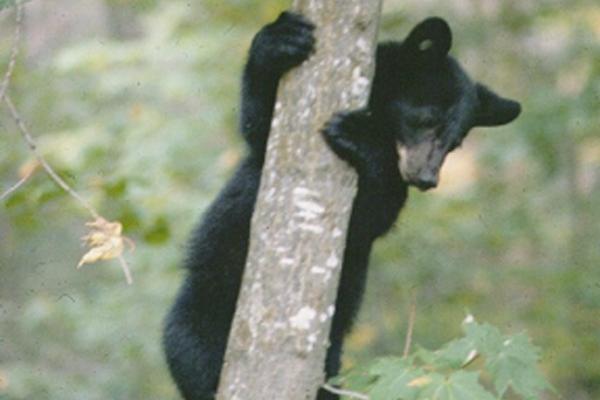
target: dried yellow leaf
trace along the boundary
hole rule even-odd
[[[7,376],[4,372],[5,371],[0,370],[0,390],[4,390],[8,388],[9,384],[9,382]]]
[[[94,221],[85,224],[90,228],[90,232],[81,239],[90,248],[77,265],[79,269],[82,265],[94,263],[100,260],[105,260],[117,258],[122,255],[124,248],[124,237],[121,235],[122,231],[122,225],[119,221],[110,222],[100,217]]]
[[[37,159],[34,158],[29,160],[20,166],[18,173],[19,178],[23,179],[33,174],[40,166],[41,165]]]
[[[431,378],[427,376],[421,376],[423,377],[416,378],[407,384],[408,387],[421,387],[426,385],[430,383],[431,382]]]

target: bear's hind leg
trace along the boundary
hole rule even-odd
[[[164,346],[166,357],[171,374],[184,400],[214,400],[222,365],[226,343],[227,332],[215,340],[207,340],[196,334],[187,323],[170,319],[167,323],[164,339]]]
[[[342,344],[343,344],[342,338],[330,337],[330,341],[331,343],[328,349],[325,364],[325,370],[326,380],[338,375],[340,369],[341,363]],[[324,389],[325,388],[320,388],[317,396],[317,400],[338,400],[339,396]]]

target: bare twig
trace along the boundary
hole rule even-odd
[[[125,275],[125,278],[128,285],[132,285],[133,281],[132,275],[128,264],[124,258],[122,254],[118,256],[118,257],[121,267]]]
[[[0,195],[0,201],[2,201],[9,197],[9,196],[24,184],[32,175],[34,171],[35,173],[35,168],[33,168],[25,174],[20,180]]]
[[[98,212],[66,183],[50,166],[41,154],[38,152],[36,143],[24,122],[6,91],[15,66],[19,48],[20,36],[22,21],[22,7],[21,0],[15,0],[16,14],[16,23],[13,46],[8,68],[0,85],[0,100],[4,100],[18,128],[28,145],[30,149],[40,164],[52,179],[64,190],[77,200],[91,213],[94,218],[99,218],[100,216]],[[25,182],[20,181],[15,185],[17,188]],[[21,180],[26,181],[27,177]]]
[[[29,148],[39,163],[50,177],[57,185],[80,203],[92,216],[96,221],[101,220],[105,220],[89,203],[67,184],[53,169],[42,155],[37,148],[37,143],[28,129],[11,99],[8,95],[4,95],[4,100],[10,113]],[[129,266],[123,256],[119,254],[118,258],[128,284],[133,282]]]
[[[0,103],[4,101],[21,134],[37,161],[43,168],[50,178],[62,189],[75,199],[91,214],[95,221],[103,221],[108,222],[95,210],[96,209],[65,182],[54,170],[42,155],[37,148],[37,144],[33,136],[28,129],[11,99],[7,93],[8,87],[16,64],[16,60],[18,55],[22,24],[22,17],[23,11],[22,0],[15,0],[16,18],[16,23],[12,49],[7,69],[0,84]],[[123,271],[128,284],[132,284],[133,280],[129,266],[121,253],[122,248],[117,255],[107,257],[104,253],[99,256],[100,259],[112,258],[117,257]],[[1,195],[0,200],[4,200],[25,183],[35,170],[35,167],[24,175],[20,180]],[[130,246],[132,251],[134,247],[133,241],[126,237],[121,235],[120,229],[118,235],[118,240],[122,240]]]
[[[38,150],[36,142],[31,134],[9,96],[5,95],[4,100],[9,110],[9,111],[27,144],[39,163],[54,182],[74,198],[85,208],[89,211],[92,216],[96,219],[100,218],[100,214],[84,199],[76,192],[55,172]]]
[[[0,101],[4,97],[10,81],[16,62],[19,50],[19,45],[21,32],[22,20],[22,5],[20,0],[15,0],[16,17],[16,21],[15,30],[13,36],[13,43],[11,53],[7,70],[0,84]]]
[[[411,300],[409,314],[408,325],[403,354],[403,357],[406,358],[410,354],[410,350],[412,341],[414,327],[416,316],[416,293],[413,288],[411,295]]]
[[[0,101],[3,99],[6,92],[16,64],[16,60],[19,52],[19,47],[22,22],[22,5],[20,0],[15,0],[16,20],[15,29],[13,35],[13,42],[11,52],[7,69],[0,84]],[[33,172],[33,170],[24,176],[16,183],[3,193],[0,197],[0,201],[1,201],[7,198],[27,181]]]
[[[349,397],[353,399],[366,400],[370,400],[369,396],[361,393],[346,390],[340,389],[337,388],[327,383],[322,385],[322,388],[332,393],[343,396]]]
[[[3,98],[18,128],[28,145],[30,149],[40,164],[51,178],[64,190],[81,203],[92,215],[96,219],[100,217],[99,213],[86,201],[77,193],[53,170],[41,154],[38,152],[36,143],[12,101],[6,92],[16,61],[18,53],[22,20],[22,7],[21,0],[15,0],[16,14],[16,26],[14,36],[14,42],[8,68],[0,85],[0,102]],[[14,186],[21,186],[21,182]]]

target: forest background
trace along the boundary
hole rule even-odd
[[[86,211],[39,171],[0,205],[0,399],[176,399],[176,394],[165,367],[159,343],[162,320],[183,276],[178,266],[191,228],[225,181],[244,152],[237,130],[240,73],[252,35],[290,4],[282,0],[207,0],[196,2],[176,0],[57,0],[27,2],[22,35],[23,43],[9,91],[44,154],[62,176],[109,219],[122,221],[126,235],[136,241],[136,252],[127,255],[136,283],[127,287],[116,261],[74,269],[83,252],[79,239],[85,234]],[[344,361],[346,368],[382,355],[402,353],[411,293],[415,293],[418,307],[413,342],[432,349],[460,334],[460,323],[468,312],[510,334],[525,331],[542,350],[542,369],[564,399],[584,400],[600,399],[600,5],[594,0],[386,0],[380,39],[402,39],[410,28],[428,15],[442,15],[454,29],[454,54],[473,77],[522,102],[524,112],[517,122],[497,130],[476,129],[446,163],[439,189],[425,193],[413,192],[394,232],[378,242],[373,255],[365,301],[354,332],[347,343]],[[0,106],[0,193],[6,190],[33,167],[32,158],[6,108]],[[0,73],[4,72],[10,58],[15,13],[6,8],[0,12]]]

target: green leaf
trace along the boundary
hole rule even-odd
[[[438,361],[438,357],[435,352],[427,349],[420,346],[416,346],[417,349],[416,349],[414,353],[418,360],[419,360],[426,365],[435,365]]]
[[[127,190],[128,182],[125,178],[120,178],[109,182],[105,184],[103,188],[108,197],[115,198],[120,198],[124,196]]]
[[[539,355],[539,350],[531,344],[528,338],[525,334],[520,334],[509,338],[504,341],[501,351],[487,357],[485,366],[494,379],[494,386],[499,396],[502,397],[510,385],[517,394],[522,395],[525,399],[538,398],[542,391],[551,387],[539,371],[538,367]]]
[[[438,400],[495,400],[496,398],[479,383],[479,373],[475,372],[459,371],[447,377],[440,374],[433,374],[429,375],[431,382],[425,386],[417,399]]]
[[[376,380],[377,376],[371,374],[368,370],[368,366],[357,366],[346,372],[333,378],[328,381],[331,385],[339,386],[361,393],[367,393],[371,386]]]
[[[416,399],[420,388],[415,386],[409,386],[410,383],[424,374],[421,370],[413,368],[409,360],[401,358],[393,358],[391,357],[379,360],[369,369],[371,373],[379,376],[369,392],[370,400],[411,400]]]
[[[35,193],[35,199],[38,205],[42,205],[61,197],[65,195],[65,192],[59,187],[54,184],[54,182],[48,181],[49,185],[43,184]]]
[[[26,204],[28,200],[28,196],[26,191],[24,190],[18,190],[14,192],[5,200],[4,204],[7,209],[12,208]]]
[[[542,391],[551,387],[538,369],[539,355],[539,350],[531,344],[528,337],[524,334],[509,336],[502,335],[498,329],[488,324],[480,324],[472,319],[467,318],[463,325],[467,340],[473,344],[477,350],[486,359],[485,368],[491,374],[497,394],[502,398],[509,386],[525,399],[538,398]]]
[[[373,375],[377,376],[381,376],[401,372],[407,368],[409,368],[411,365],[410,359],[408,359],[397,357],[383,357],[374,361],[368,368],[368,372]]]
[[[161,244],[165,242],[171,237],[170,226],[167,217],[163,216],[159,216],[152,224],[144,233],[144,240],[148,243],[156,245]]]
[[[343,377],[338,377],[329,381],[331,385],[344,388],[358,393],[368,393],[372,384],[376,378],[372,376],[365,374],[359,374],[355,371]],[[347,379],[348,384],[343,384],[342,382],[346,381]]]
[[[473,356],[476,349],[476,346],[473,341],[466,338],[461,338],[448,343],[440,350],[433,352],[423,348],[419,348],[416,352],[417,357],[423,362],[437,370],[444,369],[456,369],[460,368]]]
[[[131,232],[140,229],[143,225],[143,219],[140,211],[131,204],[127,204],[122,206],[119,213],[115,219],[121,222],[123,226],[123,230],[127,232]]]
[[[486,323],[480,324],[474,321],[465,321],[463,324],[463,328],[466,335],[466,339],[472,343],[479,353],[486,357],[496,354],[502,350],[505,338],[497,328]]]

